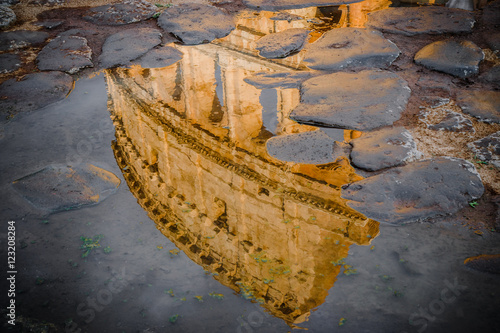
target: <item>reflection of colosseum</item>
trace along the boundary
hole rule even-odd
[[[209,45],[178,47],[184,54],[183,60],[169,67],[158,69],[115,69],[106,72],[110,108],[116,129],[115,155],[131,190],[162,232],[193,260],[210,272],[223,284],[260,303],[274,315],[293,325],[306,320],[311,310],[322,303],[340,271],[351,244],[366,245],[378,234],[378,223],[368,219],[346,206],[344,200],[339,197],[341,185],[360,179],[344,158],[330,164],[317,166],[283,163],[272,158],[266,153],[265,142],[271,135],[314,130],[314,128],[293,123],[286,116],[299,101],[299,91],[295,89],[272,89],[273,103],[264,110],[262,103],[262,91],[244,82],[244,78],[258,71],[287,71],[288,66],[264,62],[250,55],[243,55],[220,45]],[[269,131],[263,118],[264,112],[273,112],[278,121],[275,129]]]

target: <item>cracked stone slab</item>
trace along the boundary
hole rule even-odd
[[[430,69],[453,75],[460,78],[466,78],[479,72],[479,64],[484,58],[484,53],[477,45],[470,41],[466,41],[458,42],[449,40],[447,41],[438,41],[430,44],[422,48],[414,57],[415,63],[426,67]]]
[[[131,65],[131,62],[144,55],[149,51],[161,43],[161,34],[158,29],[150,28],[138,28],[121,31],[108,37],[104,43],[102,48],[102,52],[99,58],[99,63],[102,68],[110,68],[118,66],[127,66]]]
[[[157,22],[160,27],[166,32],[171,33],[180,39],[184,44],[193,45],[208,43],[215,39],[221,38],[227,36],[231,31],[235,29],[235,24],[232,16],[215,7],[209,5],[190,3],[173,6],[164,10],[160,15]]]
[[[411,92],[406,81],[394,73],[378,70],[366,70],[356,73],[346,73],[340,72],[311,78],[303,83],[301,89],[301,103],[290,113],[290,118],[300,123],[316,126],[360,130],[360,131],[371,130],[384,126],[391,125],[400,118],[401,114],[406,108]]]
[[[338,6],[340,5],[360,2],[363,0],[318,0],[314,1],[300,0],[243,0],[243,3],[248,7],[256,9],[271,11],[281,10],[286,9],[295,9],[315,6]]]
[[[0,29],[5,29],[12,25],[16,20],[17,18],[15,12],[7,6],[5,5],[0,5]]]
[[[15,71],[20,68],[20,67],[22,63],[20,56],[16,54],[10,54],[6,53],[4,54],[0,54],[0,73],[7,73]]]
[[[83,18],[92,23],[99,25],[123,25],[142,21],[151,18],[156,12],[156,8],[153,4],[143,0],[126,0],[119,3],[105,5],[89,9],[86,13]]]
[[[402,127],[395,127],[393,128],[385,128],[363,134],[360,138],[353,139],[350,143],[353,146],[351,156],[352,164],[359,168],[370,171],[375,171],[391,167],[403,165],[421,158],[422,154],[417,149],[416,144],[411,134],[407,130]]]
[[[479,175],[473,164],[465,160],[447,157],[437,157],[437,158],[415,162],[404,166],[390,169],[380,174],[344,186],[341,193],[341,197],[350,200],[347,204],[352,208],[357,210],[368,217],[383,223],[401,224],[449,214],[456,212],[467,205],[469,201],[476,199],[482,196],[484,188]]]
[[[308,38],[309,34],[309,30],[298,28],[288,29],[277,33],[273,33],[262,37],[256,42],[256,48],[259,52],[260,56],[273,59],[278,58],[284,58],[294,53],[298,52],[302,49]]]
[[[267,150],[270,156],[282,161],[291,162],[310,164],[324,164],[334,162],[333,152],[334,148],[334,141],[327,135],[320,131],[314,131],[310,132],[307,132],[295,134],[283,135],[270,138],[266,144]]]
[[[320,70],[329,70],[334,71],[350,69],[388,68],[400,53],[399,48],[392,42],[383,37],[381,33],[377,31],[358,28],[345,28],[341,29],[334,29],[327,32],[317,41],[307,46],[304,61],[309,68]]]
[[[259,89],[268,89],[281,88],[285,89],[290,88],[299,88],[302,82],[310,78],[312,74],[309,72],[277,72],[273,73],[265,72],[260,72],[244,79],[245,82],[254,86]]]
[[[84,37],[74,36],[58,36],[47,44],[39,53],[36,59],[37,63],[37,67],[41,70],[57,70],[66,72],[70,74],[76,73],[82,69],[88,67],[93,67],[93,64],[91,60],[92,55],[92,51]]]
[[[462,93],[457,96],[457,103],[464,112],[486,123],[500,123],[500,92],[496,91],[483,91],[477,90],[475,91],[462,91]]]
[[[73,86],[73,78],[69,75],[62,72],[55,71],[53,72],[47,72],[35,73],[26,75],[19,81],[12,79],[6,81],[0,85],[0,110],[7,112],[11,111],[16,112],[29,111],[36,110],[60,100],[64,99],[71,90]]]
[[[64,165],[54,164],[34,173],[14,181],[12,185],[23,198],[39,209],[51,212],[55,212],[83,207],[100,203],[106,198],[115,192],[120,184],[119,178],[111,172],[90,164],[77,165],[72,167]]]
[[[500,254],[492,254],[488,255],[481,255],[473,257],[468,258],[464,261],[464,265],[472,269],[483,272],[487,273],[496,274],[500,274]]]
[[[0,33],[0,51],[5,51],[18,49],[25,48],[31,46],[36,46],[45,42],[50,35],[46,32],[36,31],[20,30],[15,31],[3,32]]]
[[[409,36],[420,34],[434,34],[457,33],[466,33],[471,32],[475,22],[474,17],[474,13],[464,10],[433,6],[425,7],[405,7],[389,8],[379,11],[368,13],[368,19],[366,27],[376,29],[384,32],[401,34]]]
[[[182,52],[173,47],[167,46],[156,48],[151,50],[144,55],[139,58],[136,62],[143,68],[161,68],[169,66],[181,60],[183,55]]]
[[[483,161],[491,163],[500,169],[500,131],[466,145],[475,153],[476,157]]]

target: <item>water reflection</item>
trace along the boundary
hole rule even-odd
[[[131,190],[162,233],[221,283],[259,303],[271,313],[293,326],[307,320],[311,310],[322,304],[340,272],[351,274],[356,270],[344,264],[351,244],[367,245],[379,234],[378,223],[350,209],[340,197],[340,186],[360,179],[345,157],[335,162],[318,166],[278,161],[267,154],[265,143],[271,136],[317,130],[313,127],[298,124],[288,119],[289,112],[299,103],[300,95],[298,88],[259,89],[245,82],[245,78],[259,72],[281,72],[301,67],[299,58],[272,62],[256,57],[249,45],[256,35],[283,28],[260,11],[252,21],[240,21],[236,32],[216,43],[196,46],[175,46],[184,53],[182,61],[169,67],[158,69],[115,69],[106,71],[110,107],[116,130],[116,141],[113,146],[117,161]],[[318,7],[287,12],[303,16],[318,12]],[[350,131],[340,131],[340,138],[358,135]],[[294,20],[279,23],[293,24]],[[260,25],[265,21],[272,26]],[[339,137],[337,132],[328,134]]]

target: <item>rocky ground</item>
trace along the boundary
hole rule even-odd
[[[302,125],[352,130],[351,139],[341,142],[319,130],[273,136],[266,144],[269,155],[281,162],[326,165],[348,159],[363,180],[343,185],[341,194],[348,206],[382,224],[380,234],[372,243],[376,248],[353,247],[349,258],[361,273],[354,281],[342,276],[337,281],[346,291],[334,289],[305,326],[316,332],[325,332],[333,326],[353,332],[371,331],[472,331],[494,332],[499,325],[493,317],[496,305],[500,219],[500,142],[499,41],[500,1],[493,1],[475,12],[438,6],[407,6],[388,8],[368,13],[365,28],[351,26],[329,30],[319,39],[302,27],[265,35],[255,43],[255,56],[278,63],[289,56],[303,56],[298,72],[257,73],[244,81],[260,89],[300,89],[300,100],[288,117]],[[152,332],[170,330],[182,332],[251,330],[275,332],[290,329],[285,323],[217,283],[157,231],[127,187],[109,148],[114,132],[107,109],[103,70],[120,67],[164,68],[181,61],[183,54],[174,46],[216,43],[236,29],[235,19],[244,13],[257,16],[259,11],[346,4],[338,1],[265,1],[261,0],[207,1],[126,1],[109,4],[105,1],[19,1],[1,1],[0,22],[0,116],[2,220],[17,222],[18,279],[18,326],[3,326],[13,331],[132,331]],[[449,284],[455,282],[457,302],[433,299]],[[91,141],[88,155],[70,153],[70,149]],[[415,303],[427,308],[436,316],[414,315]],[[126,280],[116,293],[107,285],[118,280]],[[283,10],[281,21],[302,20]],[[363,298],[361,291],[378,292],[381,284],[383,292]],[[93,297],[98,299],[103,308],[89,306]],[[2,244],[7,248],[7,232],[2,231]],[[346,300],[344,311],[338,300]]]

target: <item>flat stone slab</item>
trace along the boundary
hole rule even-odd
[[[167,46],[156,48],[149,51],[144,55],[137,60],[137,63],[143,68],[161,68],[169,66],[181,60],[183,55],[182,52],[173,47]]]
[[[7,54],[0,54],[0,73],[7,73],[15,71],[21,66],[21,59],[19,55],[15,54],[11,54],[5,53]]]
[[[244,79],[245,82],[254,86],[259,89],[290,88],[299,88],[302,82],[310,78],[312,74],[309,72],[277,72],[273,73],[265,72],[260,72]]]
[[[336,71],[348,69],[388,68],[400,53],[399,48],[392,42],[383,37],[380,32],[372,30],[357,28],[343,28],[341,29],[334,29],[327,32],[318,40],[312,44],[308,45],[306,54],[304,61],[310,69]]]
[[[496,274],[500,274],[500,254],[495,254],[491,255],[481,255],[473,257],[468,258],[464,261],[464,265],[472,269],[483,272],[488,273]]]
[[[59,165],[50,165],[39,171],[19,179],[13,182],[13,186],[23,197],[26,200],[39,209],[54,212],[79,208],[85,206],[98,204],[114,192],[120,184],[120,180],[112,173],[103,169],[90,164],[84,164],[71,167],[64,165]]]
[[[472,121],[461,114],[456,112],[448,111],[446,115],[439,123],[427,126],[429,129],[439,131],[462,132],[475,132]]]
[[[58,36],[47,44],[39,53],[36,59],[37,63],[37,67],[41,70],[57,70],[66,72],[70,74],[76,73],[82,69],[88,67],[93,67],[93,64],[91,60],[92,55],[92,51],[84,37],[74,36]]]
[[[421,158],[422,154],[417,149],[416,144],[411,134],[407,130],[402,127],[396,127],[392,128],[384,128],[376,131],[365,133],[359,138],[354,139],[350,142],[352,146],[351,157],[352,164],[359,168],[370,171],[375,171],[391,167],[403,165]]]
[[[20,82],[12,79],[6,81],[0,85],[0,109],[4,112],[19,112],[36,110],[60,100],[64,99],[71,90],[73,86],[73,78],[66,73],[53,71],[55,72],[44,72],[25,75]]]
[[[334,141],[327,135],[320,131],[315,131],[311,132],[306,132],[295,134],[283,135],[270,138],[267,142],[266,145],[269,155],[277,159],[282,161],[309,164],[324,164],[334,162],[333,152],[334,148]]]
[[[447,41],[438,41],[430,44],[418,51],[414,58],[415,62],[430,69],[453,75],[460,78],[465,78],[478,73],[479,71],[479,64],[484,58],[484,53],[477,45],[469,41],[456,42],[456,41],[449,40]]]
[[[18,31],[0,32],[0,51],[5,51],[19,49],[31,46],[35,46],[43,43],[49,37],[49,33],[39,31],[17,30]]]
[[[314,1],[302,0],[243,0],[243,3],[248,7],[257,9],[273,11],[277,10],[290,9],[295,9],[308,7],[331,6],[340,6],[338,5],[360,2],[363,0],[318,0]]]
[[[125,0],[123,2],[95,7],[88,10],[83,18],[92,23],[99,25],[123,25],[142,21],[151,18],[156,12],[157,8],[153,4],[143,0]]]
[[[411,92],[405,80],[393,73],[385,71],[367,70],[356,73],[335,73],[311,78],[303,83],[301,89],[301,103],[290,113],[290,118],[300,123],[322,127],[331,127],[364,131],[371,130],[384,126],[391,125],[400,118],[401,114],[406,108]]]
[[[298,28],[288,29],[280,32],[267,35],[259,39],[256,43],[256,48],[259,52],[259,55],[266,58],[284,58],[294,53],[298,52],[302,49],[308,38],[309,34],[309,30]]]
[[[474,152],[475,156],[481,160],[492,164],[498,168],[500,168],[500,131],[466,145]]]
[[[500,123],[500,92],[496,91],[484,91],[476,90],[474,91],[462,91],[457,97],[457,103],[462,109],[466,113],[486,123]]]
[[[368,217],[383,223],[400,224],[421,220],[436,216],[451,214],[466,206],[469,201],[479,198],[484,193],[484,188],[480,178],[473,164],[465,160],[446,157],[439,157],[434,159],[419,161],[400,167],[390,169],[384,173],[355,182],[343,187],[341,197],[350,200],[347,204],[352,208],[357,210]]]
[[[14,11],[7,6],[3,5],[0,5],[0,29],[5,29],[7,28],[15,22],[17,18]]]
[[[142,56],[161,43],[161,34],[158,29],[150,28],[138,28],[121,31],[108,37],[104,43],[102,48],[102,52],[99,58],[99,63],[102,68],[110,68],[120,66],[129,66],[132,61]]]
[[[181,40],[184,44],[193,45],[208,43],[215,39],[221,38],[227,36],[231,31],[235,29],[235,24],[233,18],[218,8],[208,5],[190,3],[186,3],[170,7],[164,10],[159,17],[157,23],[165,32],[172,33]]]
[[[366,27],[376,29],[385,32],[401,34],[409,36],[420,34],[466,33],[471,32],[475,22],[473,13],[472,12],[444,7],[430,6],[422,7],[407,7],[389,8],[382,10],[368,13],[368,19]]]

